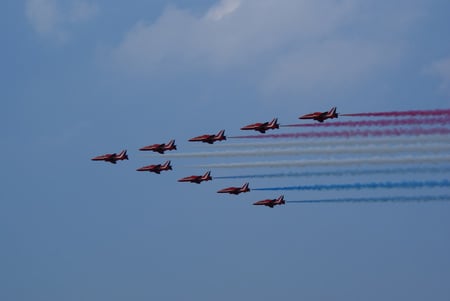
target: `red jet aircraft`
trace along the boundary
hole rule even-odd
[[[168,144],[163,143],[161,144],[155,144],[143,147],[138,150],[142,151],[152,151],[157,152],[161,154],[164,154],[165,151],[176,150],[175,140],[170,140]]]
[[[282,195],[276,199],[268,199],[255,202],[253,205],[262,205],[267,206],[271,208],[272,208],[276,205],[280,205],[285,204],[284,196]]]
[[[277,129],[279,128],[279,124],[277,122],[277,118],[274,118],[271,122],[257,123],[252,124],[242,127],[241,130],[253,130],[261,132],[261,133],[265,133],[267,130],[272,129]]]
[[[226,140],[226,136],[224,136],[224,134],[225,130],[221,130],[217,135],[213,135],[207,134],[189,139],[189,141],[199,141],[207,143],[212,144],[216,141],[219,141]]]
[[[95,157],[90,160],[97,161],[104,161],[109,162],[115,164],[119,160],[128,160],[127,150],[122,150],[118,155],[115,153],[111,154],[107,154]]]
[[[250,191],[249,187],[249,183],[245,183],[242,187],[230,187],[222,189],[216,192],[219,193],[228,193],[237,195],[241,193],[244,193]]]
[[[204,181],[208,181],[213,179],[212,178],[210,175],[210,171],[207,171],[203,176],[195,175],[190,176],[179,179],[178,182],[190,182],[199,184]]]
[[[338,117],[338,113],[336,113],[336,107],[333,107],[330,111],[326,112],[316,112],[309,114],[304,115],[298,118],[301,119],[311,119],[316,120],[320,122],[322,122],[327,119],[339,118]]]
[[[166,161],[165,163],[161,165],[162,164],[151,165],[145,166],[137,169],[137,171],[146,171],[153,172],[158,174],[162,171],[172,170],[172,166],[170,165],[170,161]]]

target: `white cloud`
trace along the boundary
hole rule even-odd
[[[306,86],[319,86],[325,83],[344,84],[352,84],[394,62],[403,46],[402,34],[409,28],[408,24],[415,20],[415,14],[401,5],[387,16],[382,11],[372,12],[372,5],[363,4],[355,0],[325,0],[321,1],[309,0],[249,0],[245,1],[229,0],[221,0],[202,16],[197,17],[189,12],[172,7],[166,9],[156,21],[150,24],[140,20],[125,36],[122,41],[112,52],[114,63],[133,73],[158,75],[165,70],[173,72],[187,66],[197,66],[221,72],[239,69],[251,70],[251,76],[256,76],[262,90],[299,90]],[[382,24],[378,22],[381,15],[386,16]]]
[[[27,18],[35,31],[40,35],[53,38],[61,42],[67,41],[69,34],[68,24],[70,23],[75,24],[87,21],[96,15],[98,11],[98,7],[95,5],[82,0],[73,0],[70,7],[62,7],[58,1],[54,0],[26,0],[25,13]]]
[[[389,48],[394,45],[380,45],[371,41],[355,40],[334,40],[330,39],[307,47],[303,47],[281,57],[273,66],[270,70],[269,75],[266,79],[264,85],[266,92],[275,91],[275,92],[300,89],[306,92],[319,91],[323,91],[324,86],[331,90],[335,90],[342,86],[347,87],[354,85],[354,82],[361,80],[373,73],[382,69],[400,57],[402,45],[398,44],[392,47],[398,51]]]
[[[206,14],[206,18],[209,19],[217,21],[228,15],[232,13],[239,7],[241,3],[240,0],[221,0],[217,5],[212,7]]]
[[[69,14],[70,20],[75,23],[80,22],[86,21],[94,17],[98,14],[99,9],[97,5],[93,3],[89,3],[84,1],[74,1],[69,12]]]
[[[28,0],[26,3],[26,15],[29,21],[38,34],[45,35],[51,35],[55,36],[59,39],[65,39],[65,34],[59,27],[60,22],[61,24],[62,16],[56,4],[56,1],[52,0]]]
[[[351,1],[343,1],[337,2],[333,0],[321,1],[321,5],[309,0],[285,0],[281,6],[278,1],[270,0],[249,0],[237,6],[235,1],[222,1],[207,12],[204,17],[196,17],[188,12],[172,7],[166,9],[156,22],[149,24],[141,20],[127,33],[122,42],[114,51],[114,57],[127,65],[131,61],[133,66],[137,66],[141,69],[151,69],[169,61],[179,63],[190,61],[196,63],[202,63],[214,66],[229,67],[258,60],[259,56],[288,47],[294,43],[307,42],[309,38],[316,40],[334,32],[341,24],[345,24],[353,5]],[[227,18],[222,18],[227,11]]]
[[[440,89],[445,92],[450,94],[450,57],[448,57],[435,62],[429,67],[427,71],[438,76],[439,76],[440,80],[441,80]]]

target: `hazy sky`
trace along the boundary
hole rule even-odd
[[[212,169],[213,180],[200,185],[176,182],[181,177],[206,172],[200,165],[255,161],[318,159],[312,155],[250,157],[217,157],[171,158],[174,170],[159,175],[134,171],[141,166],[165,162],[163,156],[139,152],[138,147],[176,139],[179,152],[231,151],[235,149],[186,141],[192,137],[225,129],[228,136],[241,135],[240,126],[277,117],[281,124],[298,123],[300,115],[337,106],[339,113],[404,110],[450,109],[450,2],[442,0],[353,1],[349,0],[201,0],[197,1],[30,0],[5,2],[0,5],[0,30],[3,42],[0,52],[2,165],[0,197],[0,300],[343,300],[450,300],[450,204],[446,202],[311,204],[292,203],[270,209],[250,205],[255,201],[279,196],[280,191],[254,191],[238,196],[216,194],[217,189],[244,184],[242,179],[213,179],[222,176],[325,171],[339,168],[286,166],[277,168]],[[357,182],[404,181],[438,181],[448,179],[450,167],[448,160],[426,172],[399,172],[390,174],[297,176],[249,179],[250,188],[301,185],[348,184]],[[450,195],[448,187],[406,189],[351,189],[340,191],[283,191],[286,200],[432,195]],[[130,160],[113,164],[89,161],[93,156],[128,149]],[[252,141],[231,139],[220,144],[274,142],[287,140]],[[422,167],[418,165],[369,166],[389,169]],[[273,133],[307,131],[311,129],[282,128]],[[440,143],[438,138],[431,142],[424,139],[421,146]],[[361,171],[367,166],[350,166]],[[448,142],[449,136],[444,134],[440,139]]]

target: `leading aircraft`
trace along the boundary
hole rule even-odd
[[[91,159],[91,160],[96,161],[105,161],[114,164],[119,160],[128,160],[128,157],[127,152],[125,149],[118,154],[115,153],[111,154],[107,154],[98,156]]]
[[[299,119],[311,119],[316,120],[320,122],[322,122],[327,119],[339,118],[338,117],[338,113],[336,113],[336,107],[332,107],[329,112],[316,112],[304,115],[299,117]]]
[[[277,122],[277,118],[274,118],[271,122],[257,123],[252,124],[242,127],[241,130],[253,130],[258,131],[261,133],[265,133],[267,130],[272,129],[277,129],[279,128],[279,124]]]
[[[282,195],[275,199],[269,199],[258,201],[252,204],[255,205],[262,205],[267,206],[271,208],[272,208],[276,205],[280,205],[285,204],[284,196]]]
[[[210,170],[203,175],[202,176],[198,175],[194,175],[182,178],[177,181],[180,182],[190,182],[194,183],[199,184],[204,181],[208,181],[213,179],[212,178],[210,175]]]
[[[158,174],[162,171],[172,170],[172,166],[170,164],[171,161],[166,161],[165,163],[161,165],[162,164],[151,165],[145,166],[137,169],[137,171],[146,171],[153,172]]]
[[[189,139],[189,141],[198,141],[206,143],[212,144],[217,141],[219,141],[226,140],[226,136],[224,134],[225,130],[221,130],[217,135],[206,134]]]
[[[141,151],[152,151],[157,152],[161,154],[164,154],[165,151],[176,150],[175,140],[170,140],[166,145],[165,143],[159,144],[155,144],[147,146],[145,146],[139,149]]]
[[[237,195],[241,193],[244,193],[250,191],[249,184],[250,183],[246,183],[241,187],[230,187],[222,189],[216,192],[219,193],[228,193]]]

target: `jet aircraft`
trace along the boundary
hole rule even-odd
[[[206,134],[189,139],[189,141],[198,141],[206,143],[212,144],[217,141],[219,141],[226,140],[226,136],[224,134],[225,130],[221,130],[217,135]]]
[[[228,193],[237,195],[241,193],[244,193],[250,191],[249,187],[249,183],[245,183],[242,187],[230,187],[222,189],[216,192],[219,193]]]
[[[111,154],[107,154],[98,156],[91,159],[91,160],[96,161],[105,161],[114,164],[119,160],[128,160],[128,157],[127,152],[125,149],[118,154],[115,153]]]
[[[252,204],[255,205],[262,205],[267,206],[271,208],[272,208],[276,205],[280,205],[285,204],[284,196],[282,195],[275,199],[269,199],[258,201]]]
[[[277,129],[279,128],[279,124],[277,122],[277,118],[274,118],[271,122],[257,123],[252,124],[242,127],[241,130],[253,130],[261,132],[261,133],[265,133],[267,130],[272,129]]]
[[[316,112],[304,115],[299,117],[299,119],[311,119],[316,120],[320,122],[322,122],[327,119],[339,118],[338,117],[338,113],[336,113],[336,107],[334,107],[327,112]]]
[[[177,181],[180,182],[190,182],[194,183],[199,184],[204,181],[208,181],[213,179],[212,178],[210,175],[210,170],[203,175],[202,176],[198,175],[194,175],[182,178]]]
[[[139,149],[141,151],[152,151],[157,152],[161,154],[164,154],[165,151],[176,150],[175,140],[170,140],[166,145],[165,143],[159,144],[155,144],[147,146],[145,146]]]
[[[146,171],[153,172],[158,174],[162,171],[172,170],[172,166],[170,164],[171,161],[166,161],[165,163],[161,165],[162,164],[151,165],[145,166],[137,169],[137,171]]]

